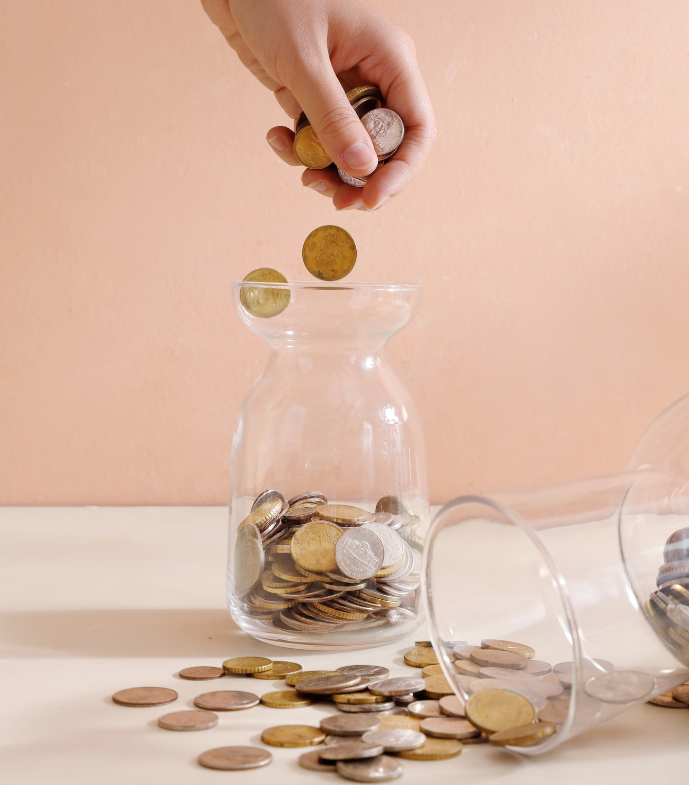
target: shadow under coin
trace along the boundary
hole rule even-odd
[[[67,610],[31,612],[13,612],[0,614],[0,659],[53,659],[73,656],[116,658],[187,657],[191,660],[214,657],[224,659],[233,651],[237,657],[250,648],[250,639],[234,624],[226,609],[103,609],[99,610]]]

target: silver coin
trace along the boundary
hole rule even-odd
[[[362,589],[367,586],[367,582],[363,581],[357,584],[339,584],[331,582],[321,581],[322,586],[332,591],[339,592],[354,591]]]
[[[384,549],[384,554],[382,567],[390,567],[398,563],[405,553],[404,542],[397,532],[389,527],[382,524],[371,522],[367,522],[362,524],[361,528],[367,529],[375,533],[381,539]]]
[[[653,677],[645,673],[633,671],[616,671],[595,676],[586,683],[585,690],[588,695],[603,702],[620,704],[636,702],[644,699],[651,693],[655,685]]]
[[[549,663],[542,661],[530,659],[527,663],[526,667],[523,672],[532,674],[540,677],[548,674],[553,670]]]
[[[373,522],[380,523],[384,525],[391,525],[395,520],[395,516],[388,512],[382,511],[373,514]]]
[[[689,578],[689,561],[674,561],[661,566],[656,579],[656,585],[659,586],[671,581],[675,581]]]
[[[392,625],[396,625],[401,624],[407,621],[414,620],[417,618],[415,613],[407,609],[399,608],[393,608],[387,610],[385,614],[388,622]]]
[[[323,760],[339,761],[344,760],[354,760],[375,757],[383,753],[383,747],[377,743],[366,742],[365,740],[357,740],[355,741],[348,741],[327,746],[319,750],[319,757]]]
[[[602,659],[582,659],[582,666],[584,670],[591,670],[595,672],[610,672],[614,670],[614,667],[613,663]],[[571,673],[573,668],[574,663],[571,661],[566,661],[555,664],[552,669],[554,673]]]
[[[340,692],[346,688],[361,684],[362,680],[360,676],[343,674],[340,676],[324,676],[306,680],[298,683],[295,688],[300,692],[312,694],[334,694]]]
[[[336,773],[336,767],[334,762],[322,761],[320,759],[318,750],[314,750],[302,754],[298,759],[299,766],[309,770]]]
[[[339,673],[350,675],[354,675],[379,679],[386,679],[389,675],[389,669],[380,666],[368,665],[347,665],[336,669]]]
[[[404,770],[401,762],[388,756],[383,755],[378,758],[370,760],[342,761],[337,762],[337,772],[342,777],[353,781],[371,783],[389,781],[401,777]]]
[[[678,604],[670,604],[667,609],[667,616],[676,624],[684,630],[689,632],[689,606]]]
[[[375,704],[350,704],[340,703],[336,704],[339,711],[346,713],[375,713],[386,712],[395,708],[394,700],[391,700]]]
[[[453,652],[459,659],[466,660],[470,660],[470,656],[472,651],[479,650],[482,648],[480,646],[464,644],[461,644],[453,647]]]
[[[328,572],[324,574],[335,582],[342,583],[355,584],[360,581],[357,579],[353,579],[343,575],[338,572]]]
[[[266,490],[257,497],[252,505],[251,510],[252,512],[264,503],[273,499],[280,499],[283,503],[285,502],[284,498],[280,492],[275,490]]]
[[[465,718],[465,702],[461,700],[455,695],[451,696],[444,696],[438,701],[441,713],[447,716],[461,718]]]
[[[367,112],[361,120],[369,135],[379,159],[383,159],[393,154],[398,148],[404,136],[404,125],[400,117],[393,110],[380,108]]]
[[[360,736],[369,731],[376,730],[380,727],[380,719],[373,717],[354,714],[355,715],[335,715],[324,718],[320,723],[320,729],[329,734],[340,736]]]
[[[689,561],[689,528],[683,528],[673,533],[668,539],[664,548],[664,561],[668,563],[676,561]]]
[[[409,729],[397,728],[392,728],[388,729],[372,731],[365,733],[362,737],[363,741],[368,743],[381,745],[385,752],[398,752],[416,749],[422,746],[426,741],[426,736],[419,731]]]
[[[394,700],[396,705],[403,706],[407,706],[413,703],[417,700],[414,694],[408,694],[402,695],[394,696]]]
[[[375,575],[383,565],[385,552],[383,541],[376,531],[370,531],[365,524],[360,527],[346,530],[336,543],[335,556],[339,571],[348,577],[363,580],[367,579]],[[372,524],[378,526],[383,524]]]
[[[387,586],[391,583],[402,581],[411,578],[414,560],[412,550],[406,542],[402,539],[402,543],[404,551],[400,567],[388,576],[377,578],[376,581],[379,586]],[[418,583],[418,578],[412,582]]]
[[[426,683],[423,678],[401,677],[403,678],[396,678],[383,680],[374,684],[370,684],[368,688],[373,694],[386,696],[405,695],[412,693],[423,691],[425,689]]]
[[[253,524],[247,524],[238,531],[235,547],[234,560],[234,590],[236,595],[241,597],[249,592],[257,584],[264,569],[264,553],[258,528]]]
[[[418,719],[422,719],[446,716],[440,709],[440,705],[438,700],[423,700],[419,701],[414,701],[406,707],[409,715]]]

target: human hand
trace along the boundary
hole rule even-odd
[[[282,108],[294,120],[303,109],[326,151],[338,167],[349,175],[360,178],[373,172],[378,162],[371,140],[345,95],[345,91],[357,85],[374,84],[381,89],[386,106],[400,115],[405,127],[404,139],[395,154],[367,182],[363,190],[343,183],[334,169],[316,170],[306,169],[302,175],[302,184],[333,200],[336,209],[375,210],[402,191],[422,164],[435,140],[436,132],[432,108],[416,59],[413,42],[405,32],[358,0],[201,0],[205,10],[244,64],[264,86],[273,91]],[[280,158],[290,165],[301,166],[293,152],[294,132],[287,127],[279,126],[268,131],[267,140]]]

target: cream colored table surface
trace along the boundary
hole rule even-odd
[[[166,712],[191,707],[195,694],[215,689],[241,689],[261,693],[283,687],[284,683],[244,678],[202,682],[183,681],[175,674],[185,666],[221,663],[226,658],[247,653],[297,661],[307,669],[329,669],[356,662],[385,665],[395,675],[412,673],[401,657],[414,639],[428,637],[423,627],[407,642],[361,652],[306,653],[259,644],[238,630],[225,609],[226,509],[211,508],[0,508],[0,602],[2,606],[0,688],[0,781],[7,783],[98,785],[130,783],[281,783],[343,782],[336,774],[309,772],[297,766],[300,750],[270,748],[275,760],[266,768],[245,772],[219,772],[201,768],[195,758],[205,749],[234,744],[260,745],[260,731],[269,726],[290,723],[316,724],[335,709],[321,704],[298,710],[276,710],[261,706],[237,713],[221,713],[218,726],[208,731],[180,734],[158,728],[155,720]],[[579,785],[684,781],[689,769],[689,710],[664,710],[644,704],[538,759],[523,759],[487,746],[466,747],[459,758],[438,762],[404,761],[404,783],[487,783]],[[179,701],[164,707],[135,709],[116,706],[109,697],[118,689],[147,684],[177,689]]]

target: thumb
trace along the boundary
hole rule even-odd
[[[359,177],[372,173],[378,164],[378,159],[369,136],[356,113],[352,108],[328,60],[321,68],[315,72],[304,74],[294,94],[314,129],[322,146],[336,165],[351,176]]]

